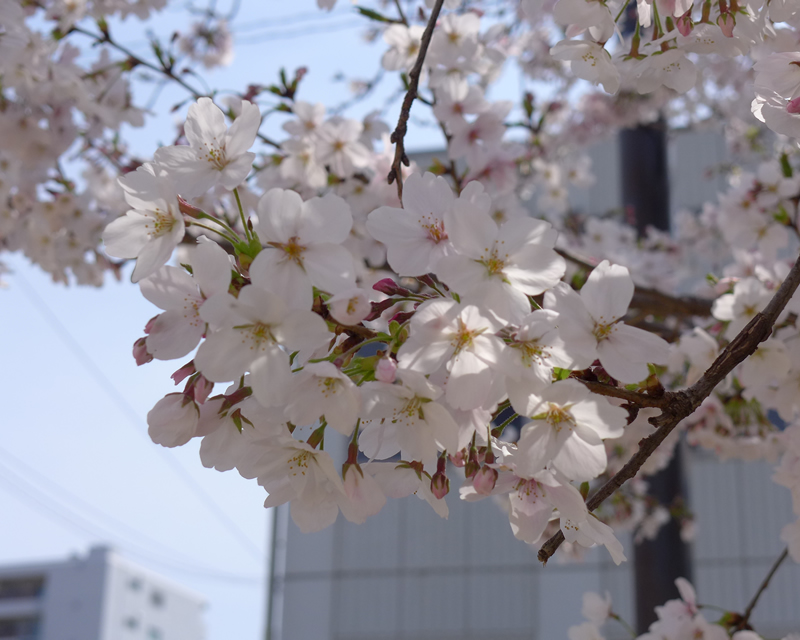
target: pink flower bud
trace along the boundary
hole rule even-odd
[[[693,29],[693,23],[691,19],[691,10],[680,16],[676,21],[676,26],[681,35],[686,36],[690,34]]]
[[[395,321],[402,324],[413,317],[414,313],[413,311],[409,312],[398,312],[392,317],[390,321]]]
[[[732,13],[722,13],[717,19],[717,23],[721,30],[723,34],[727,37],[733,37],[733,30],[735,26],[735,19]]]
[[[461,450],[449,456],[449,461],[457,467],[461,468],[465,466],[467,459],[466,450]]]
[[[153,328],[155,321],[159,318],[161,314],[160,314],[156,316],[155,316],[148,321],[145,326],[144,330],[145,334],[150,334]]]
[[[431,491],[437,499],[442,499],[449,493],[450,485],[449,480],[443,472],[438,471],[432,478],[431,483]]]
[[[188,377],[196,372],[193,360],[192,360],[173,373],[171,377],[176,385],[178,384]]]
[[[391,357],[384,357],[379,360],[375,368],[375,378],[379,381],[386,383],[394,383],[396,376],[397,364]]]
[[[376,291],[391,296],[395,295],[406,296],[410,294],[409,290],[399,286],[392,278],[384,278],[374,284],[372,288]]]
[[[133,355],[138,367],[153,360],[153,355],[147,351],[146,338],[142,337],[135,342],[133,348]]]
[[[494,490],[498,476],[497,470],[491,467],[483,466],[476,474],[473,479],[473,485],[477,493],[487,496]]]
[[[394,305],[396,301],[390,298],[379,302],[371,302],[371,310],[368,316],[363,320],[367,321],[371,321],[375,320],[380,317],[382,313]]]
[[[180,196],[178,196],[179,209],[181,213],[192,218],[199,219],[204,212],[200,209],[192,205]]]
[[[791,114],[796,114],[800,113],[800,96],[790,101],[787,105],[787,112]]]
[[[193,399],[199,404],[204,404],[214,387],[214,382],[208,381],[201,373],[194,381],[192,387]]]

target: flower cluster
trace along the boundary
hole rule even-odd
[[[267,507],[291,501],[291,514],[303,531],[317,530],[332,523],[339,513],[358,523],[380,510],[387,498],[416,492],[446,516],[444,496],[449,490],[447,459],[465,469],[464,499],[501,495],[511,501],[511,526],[518,538],[536,544],[551,520],[556,520],[569,541],[585,546],[604,544],[618,563],[625,557],[610,528],[590,514],[575,483],[592,481],[607,470],[606,440],[621,437],[629,414],[568,375],[596,364],[622,383],[636,384],[649,376],[647,363],[666,364],[669,350],[662,338],[622,323],[634,290],[627,268],[600,263],[577,295],[561,282],[567,265],[554,249],[558,235],[548,222],[519,216],[498,224],[492,214],[492,198],[476,180],[455,194],[443,176],[414,173],[406,180],[402,208],[382,206],[366,215],[365,233],[384,246],[389,267],[403,279],[383,278],[369,290],[349,249],[355,221],[349,203],[333,193],[305,200],[296,192],[271,187],[246,211],[241,203],[239,228],[187,201],[213,188],[237,191],[246,179],[260,114],[245,101],[229,128],[222,113],[209,99],[202,99],[190,108],[185,128],[188,145],[158,149],[152,161],[120,180],[130,211],[105,230],[106,252],[137,261],[133,276],[148,299],[165,311],[150,321],[135,350],[139,361],[193,357],[174,376],[187,384],[183,392],[166,395],[147,416],[152,439],[171,447],[200,436],[203,464],[254,478],[268,491]],[[199,223],[229,243],[230,251],[202,236],[183,268],[164,265],[188,228]],[[527,420],[516,443],[502,440],[502,431],[491,424],[506,408]],[[349,452],[339,473],[329,452],[338,437]],[[212,396],[214,383],[231,383],[223,394]]]

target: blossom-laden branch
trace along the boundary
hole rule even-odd
[[[407,125],[412,104],[417,95],[419,81],[427,52],[439,14],[445,0],[436,0],[421,40],[419,52],[415,63],[408,76],[409,84],[402,106],[397,126],[390,138],[391,142],[396,145],[394,158],[387,178],[389,185],[396,181],[398,197],[402,203],[403,188],[402,171],[402,165],[409,166],[409,161],[405,151],[404,140],[407,130]]]
[[[666,393],[662,413],[650,420],[657,429],[654,433],[640,442],[639,449],[621,469],[586,502],[587,508],[592,512],[628,480],[634,477],[642,466],[680,422],[694,412],[724,378],[738,365],[754,353],[760,344],[769,338],[776,320],[794,294],[800,284],[800,258],[795,263],[782,284],[763,311],[759,312],[725,348],[697,382],[685,390]],[[545,564],[564,541],[564,534],[560,531],[542,545],[537,558]]]

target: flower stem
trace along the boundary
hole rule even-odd
[[[245,237],[248,242],[252,239],[252,235],[248,227],[247,221],[244,214],[243,209],[238,191],[238,188],[234,188],[233,193],[235,197],[241,221],[244,229]]]
[[[213,228],[198,222],[193,221],[188,224],[191,226],[195,226],[209,231],[217,234],[235,246],[240,244],[240,239],[231,237],[227,233]]]

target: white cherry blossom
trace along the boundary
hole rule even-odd
[[[176,181],[178,191],[185,196],[201,195],[218,184],[230,190],[240,185],[249,173],[256,154],[248,151],[253,144],[261,122],[259,107],[243,100],[240,114],[230,127],[226,127],[224,113],[209,98],[203,97],[190,107],[184,129],[189,146],[162,147],[155,154],[155,161],[164,167]]]

